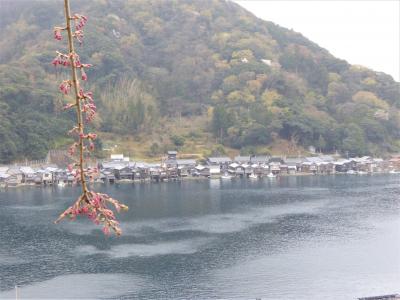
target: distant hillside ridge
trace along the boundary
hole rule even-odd
[[[312,146],[318,151],[346,153],[351,156],[371,154],[380,155],[400,151],[400,84],[389,75],[360,66],[355,66],[335,57],[299,33],[259,19],[235,3],[221,0],[173,0],[169,1],[147,0],[99,0],[81,1],[71,0],[72,10],[89,16],[84,44],[78,48],[82,61],[95,65],[88,72],[90,87],[94,92],[100,112],[94,126],[100,132],[101,142],[114,144],[116,139],[137,141],[127,150],[151,156],[172,148],[188,153],[236,151],[250,153],[264,153],[285,142],[294,151]],[[0,7],[0,164],[19,159],[43,159],[49,149],[63,149],[69,141],[65,133],[75,115],[60,112],[64,100],[57,91],[58,82],[65,76],[51,65],[56,50],[65,46],[53,40],[52,27],[63,22],[63,10],[61,1],[21,1],[2,0]]]

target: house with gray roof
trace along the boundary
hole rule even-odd
[[[250,156],[237,156],[234,158],[234,162],[241,164],[246,163],[246,164],[251,162],[251,160]]]
[[[7,170],[6,174],[10,175],[6,180],[7,184],[11,186],[15,186],[21,184],[23,181],[23,173],[18,166],[12,166]]]
[[[209,177],[211,175],[210,170],[210,166],[197,165],[195,168],[196,172],[197,175],[200,176]]]
[[[0,184],[5,184],[7,180],[7,179],[11,176],[5,173],[1,173],[0,171]]]
[[[260,165],[267,164],[269,160],[270,156],[262,155],[264,156],[251,156],[250,159],[251,164],[256,164]]]
[[[133,180],[134,178],[134,172],[133,168],[128,165],[127,165],[122,168],[118,168],[114,170],[114,174],[116,179],[119,180]]]
[[[223,157],[211,157],[207,158],[207,161],[209,165],[227,165],[231,163],[232,162],[231,158],[230,158],[226,156],[221,156]]]
[[[333,156],[329,155],[320,155],[319,157],[322,161],[329,162],[334,162],[335,160],[335,158]]]
[[[23,174],[23,183],[28,184],[34,184],[36,175],[36,173],[34,169],[28,166],[23,166],[19,168]]]
[[[331,158],[330,156],[317,156],[315,157],[306,157],[302,163],[302,171],[317,174],[317,173],[324,174],[331,174],[336,172],[336,166],[334,162]]]
[[[194,159],[177,159],[176,162],[177,160],[178,175],[181,177],[186,177],[190,175],[193,171],[196,165],[196,160]]]
[[[336,172],[344,173],[350,170],[351,168],[351,161],[346,159],[340,159],[334,162],[333,162],[335,169]]]
[[[180,166],[190,166],[194,167],[196,164],[196,160],[194,159],[177,159],[176,161],[179,167]]]
[[[284,161],[282,157],[277,156],[273,156],[269,158],[268,163],[274,162],[275,163],[284,164]]]
[[[284,161],[287,166],[287,170],[288,174],[294,174],[301,171],[301,165],[303,161],[303,159],[301,158],[295,157],[297,158],[286,158]]]
[[[272,174],[276,175],[281,173],[281,163],[278,161],[273,161],[269,162],[269,170]]]
[[[318,157],[305,157],[302,163],[302,171],[306,173],[311,173],[316,174],[319,172],[319,168],[322,162],[322,160]]]
[[[55,181],[55,177],[56,177],[54,173],[46,169],[39,169],[38,171],[37,169],[36,175],[34,180],[36,184],[42,184],[47,185],[51,184]]]

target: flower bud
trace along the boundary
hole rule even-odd
[[[110,233],[108,226],[105,226],[105,228],[104,226],[102,230],[105,235],[109,235]]]
[[[57,30],[54,30],[54,38],[57,40],[62,40],[62,38],[61,31],[59,29],[55,29]]]
[[[84,81],[88,80],[87,79],[87,75],[83,69],[82,68],[81,75],[81,79]]]

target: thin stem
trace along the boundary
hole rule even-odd
[[[78,142],[79,153],[79,157],[80,179],[81,183],[83,192],[86,197],[87,191],[88,193],[86,182],[84,170],[84,157],[83,159],[84,152],[83,139],[82,137],[84,133],[84,126],[82,120],[82,115],[80,98],[79,93],[79,82],[77,78],[77,74],[75,62],[75,54],[71,24],[71,16],[70,11],[69,0],[64,0],[65,16],[67,25],[66,30],[68,34],[68,42],[70,58],[71,71],[72,79],[72,83],[75,95],[77,120],[78,124],[79,144]]]

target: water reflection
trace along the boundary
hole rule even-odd
[[[205,180],[150,184],[133,184],[109,186],[96,186],[98,190],[109,193],[131,206],[129,212],[121,216],[124,235],[120,238],[105,238],[97,227],[84,220],[71,223],[53,224],[54,219],[80,192],[73,188],[28,188],[0,191],[0,298],[9,297],[15,284],[20,285],[22,292],[38,298],[46,297],[44,291],[51,291],[49,297],[118,297],[122,295],[128,298],[218,298],[317,299],[323,295],[324,299],[347,299],[370,294],[400,292],[400,223],[399,178],[395,176],[297,176],[255,180]],[[109,288],[100,296],[96,288],[102,282],[107,282]],[[72,286],[78,286],[70,295],[65,289]]]

